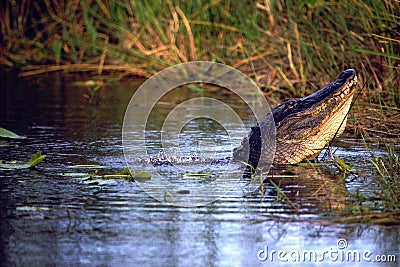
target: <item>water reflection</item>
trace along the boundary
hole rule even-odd
[[[347,191],[345,181],[341,175],[334,175],[332,171],[316,164],[309,166],[294,166],[292,167],[280,166],[271,170],[266,179],[278,186],[283,191],[284,195],[282,197],[287,199],[288,205],[299,212],[301,208],[305,212],[309,212],[313,213],[316,209],[320,212],[339,212],[346,207],[346,201]]]
[[[121,145],[121,125],[125,108],[137,84],[123,83],[113,84],[101,89],[95,103],[89,103],[83,96],[86,89],[72,86],[71,81],[80,77],[51,76],[29,81],[20,80],[9,74],[3,74],[2,126],[29,138],[12,142],[12,146],[2,148],[2,160],[23,159],[39,149],[49,156],[36,170],[2,171],[0,180],[1,202],[1,261],[7,265],[81,265],[194,266],[246,266],[267,265],[271,262],[261,262],[257,257],[257,252],[266,246],[275,250],[311,249],[318,251],[337,249],[337,239],[342,238],[347,240],[349,249],[369,250],[376,254],[399,254],[399,226],[336,223],[331,217],[340,216],[347,190],[352,190],[354,184],[344,181],[321,168],[297,168],[289,171],[277,170],[271,180],[282,187],[289,202],[275,202],[278,193],[271,182],[266,182],[265,196],[247,193],[245,183],[239,185],[231,192],[216,202],[206,206],[194,208],[178,208],[165,205],[147,195],[136,184],[117,179],[105,185],[89,185],[61,174],[68,172],[77,172],[69,167],[75,164],[99,164],[107,167],[99,172],[115,173],[125,166]],[[178,104],[186,96],[178,93],[176,99]],[[361,262],[356,264],[360,266],[367,263]],[[221,93],[220,98],[228,97]]]

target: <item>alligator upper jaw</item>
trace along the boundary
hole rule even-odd
[[[358,80],[356,73],[356,71],[352,69],[348,69],[340,74],[337,80],[329,84],[317,92],[302,99],[305,102],[315,102],[309,110],[303,113],[308,116],[317,114],[326,109],[330,112],[330,109],[335,110],[335,108],[329,107],[330,102],[333,102],[334,106],[339,106],[344,104],[351,99],[355,91]]]
[[[302,118],[306,118],[315,117],[318,121],[318,118],[322,118],[325,113],[328,116],[333,115],[340,107],[350,100],[354,94],[357,83],[357,76],[355,70],[350,69],[341,73],[337,80],[333,82],[316,92],[304,98],[292,99],[288,99],[278,106],[272,111],[274,117],[275,123],[277,127],[284,124],[284,121],[294,117],[300,124]]]
[[[357,83],[357,75],[355,70],[353,69],[350,69],[343,71],[339,76],[334,82],[330,83],[323,88],[316,92],[304,98],[305,99],[314,99],[312,100],[318,99],[322,100],[326,98],[330,97],[333,95],[338,95],[342,93],[349,94],[353,91],[354,93],[355,86]]]

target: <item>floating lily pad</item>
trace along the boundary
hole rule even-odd
[[[0,137],[14,139],[22,139],[26,138],[25,136],[21,136],[4,128],[0,127]]]
[[[27,164],[29,164],[29,168],[32,168],[39,164],[42,160],[43,161],[46,156],[47,155],[41,155],[41,151],[36,152],[38,153],[33,154]]]
[[[115,182],[113,178],[123,178],[128,180],[129,181],[133,180],[132,176],[130,172],[127,168],[116,174],[112,174],[98,175],[98,170],[96,170],[92,173],[82,172],[73,172],[61,173],[62,176],[71,178],[72,180],[79,181],[85,184],[92,185],[99,185],[101,186],[115,183]],[[96,167],[101,167],[103,166],[95,165],[76,165],[71,167],[76,168],[88,168],[90,169]],[[146,176],[142,174],[140,174],[144,177]]]
[[[3,161],[0,161],[0,169],[6,170],[10,170],[23,169],[29,168],[29,165],[26,163],[19,162],[15,161],[11,161],[7,163],[3,163]]]
[[[107,174],[103,176],[105,179],[120,178],[127,178],[131,177],[130,173],[129,175],[123,174]]]
[[[151,175],[147,172],[145,171],[140,171],[134,175],[133,178],[137,181],[143,181],[151,179]]]
[[[4,162],[0,161],[0,169],[12,170],[21,169],[33,168],[37,165],[42,161],[43,161],[46,156],[47,155],[41,155],[41,151],[36,152],[38,153],[33,154],[29,160],[30,161],[25,162],[11,161],[7,163],[2,163]]]
[[[125,175],[128,175],[132,176],[130,169],[127,167],[125,167],[122,171],[117,174]]]
[[[85,184],[92,185],[98,185],[103,186],[101,185],[106,185],[114,183],[115,182],[111,179],[105,179],[106,177],[101,175],[97,175],[97,171],[93,172],[95,173],[63,173],[62,175],[67,177],[71,177],[73,181],[74,180],[79,181]]]

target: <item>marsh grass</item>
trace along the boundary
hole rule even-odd
[[[336,161],[332,162],[334,167],[338,167],[338,171],[342,173],[343,179],[348,179],[350,175],[354,176],[356,180],[363,179],[362,185],[353,192],[347,192],[345,207],[339,214],[341,218],[334,218],[339,222],[363,222],[385,224],[398,223],[400,219],[400,160],[398,155],[394,148],[394,144],[386,145],[386,153],[378,156],[371,155],[369,162],[372,167],[369,174],[357,170],[348,172],[337,166],[343,165]]]
[[[359,71],[360,83],[370,80],[360,99],[362,103],[371,103],[386,107],[400,107],[400,2],[387,0],[379,1],[361,0],[331,1],[302,1],[267,0],[248,3],[225,0],[215,0],[205,3],[198,1],[136,1],[119,0],[106,2],[97,0],[69,1],[61,2],[52,0],[36,1],[23,0],[19,1],[6,1],[2,4],[1,21],[0,64],[19,68],[21,77],[54,71],[88,71],[100,74],[125,76],[136,75],[147,77],[171,65],[196,60],[214,61],[230,65],[246,73],[261,86],[273,106],[285,98],[305,96],[333,80],[343,69],[354,68]],[[399,115],[398,109],[393,111]]]
[[[388,153],[386,157],[380,156],[376,157],[371,161],[374,167],[375,178],[374,182],[378,185],[381,190],[380,191],[379,197],[384,203],[383,207],[391,211],[395,211],[400,212],[400,162],[399,157],[394,150],[392,146],[388,146]]]
[[[302,171],[311,170],[316,167],[325,169],[327,171],[331,172],[331,177],[337,177],[329,182],[323,182],[320,187],[316,188],[313,194],[311,190],[308,196],[301,196],[308,201],[312,201],[321,193],[334,192],[331,198],[327,195],[321,203],[324,203],[323,209],[326,209],[328,215],[327,219],[335,222],[346,223],[398,224],[400,219],[400,163],[399,156],[394,152],[393,147],[389,146],[385,156],[377,156],[371,159],[372,168],[372,172],[363,177],[363,173],[354,169],[349,172],[348,168],[343,169],[343,161],[332,161],[324,164],[311,162],[299,164],[299,168],[307,168]],[[293,198],[293,192],[288,193],[287,188],[279,183],[274,182],[267,173],[257,170],[253,179],[254,182],[259,182],[261,198],[263,198],[268,184],[276,194],[275,199],[271,204],[280,203],[290,208],[296,213],[302,212],[299,208],[299,199]],[[343,181],[350,180],[363,180],[362,185],[358,185],[356,190],[352,191],[347,190]],[[289,169],[276,177],[279,180],[296,174]],[[320,179],[317,174],[313,179]]]
[[[1,21],[0,64],[19,69],[21,77],[55,71],[88,71],[97,74],[121,77],[135,75],[147,77],[171,65],[196,60],[216,61],[230,65],[246,73],[261,87],[272,107],[287,97],[301,97],[313,92],[336,78],[343,69],[352,68],[358,69],[360,84],[368,82],[357,102],[349,121],[353,132],[359,138],[362,131],[370,136],[381,135],[400,136],[400,1],[387,1],[351,0],[334,2],[320,1],[304,1],[300,4],[296,1],[262,1],[247,3],[225,0],[215,0],[205,3],[198,1],[126,1],[120,0],[107,2],[95,0],[71,1],[60,2],[52,0],[36,1],[23,0],[19,1],[6,1],[2,4]]]
[[[264,87],[265,92],[274,97],[303,96],[332,80],[344,69],[351,67],[363,72],[360,76],[362,81],[367,76],[373,76],[370,88],[377,91],[375,102],[395,103],[399,105],[398,89],[400,50],[400,2],[387,0],[381,1],[353,0],[333,2],[317,1],[304,1],[300,4],[296,1],[262,1],[249,3],[217,0],[204,4],[200,1],[124,1],[120,0],[107,2],[91,0],[62,2],[50,0],[38,1],[7,1],[3,4],[1,36],[1,63],[22,69],[21,75],[31,75],[49,71],[64,70],[81,71],[88,70],[100,73],[119,72],[147,76],[174,64],[196,60],[211,60],[228,64],[244,71]]]

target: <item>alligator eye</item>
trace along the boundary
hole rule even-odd
[[[285,101],[285,108],[291,108],[295,106],[296,106],[297,102],[294,100],[290,99],[290,100]]]

